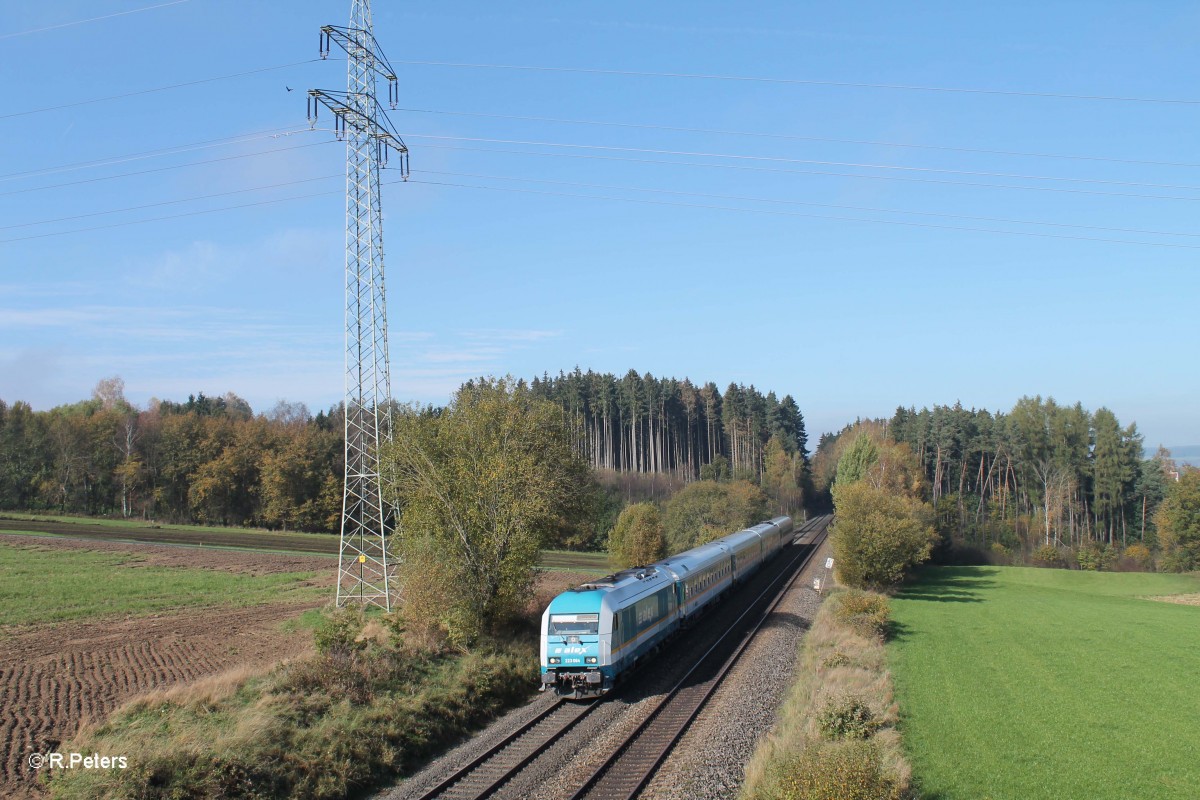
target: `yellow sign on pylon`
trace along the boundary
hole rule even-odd
[[[365,563],[367,559],[365,555],[366,554],[360,554],[358,558],[359,563]]]

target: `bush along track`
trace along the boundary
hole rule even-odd
[[[851,590],[834,594],[823,605],[800,648],[796,682],[782,709],[775,730],[762,741],[747,770],[741,800],[903,800],[912,796],[910,768],[902,755],[892,683],[886,664],[884,641],[889,625],[889,600],[881,594]]]
[[[534,638],[512,636],[507,643],[480,643],[468,652],[407,648],[402,633],[380,617],[342,611],[327,617],[314,632],[317,654],[259,675],[231,675],[137,700],[96,727],[86,728],[60,749],[76,752],[125,754],[127,769],[106,771],[64,770],[50,778],[49,787],[55,798],[335,798],[359,796],[413,770],[432,755],[510,707],[526,700],[536,687]]]

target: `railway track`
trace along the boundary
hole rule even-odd
[[[829,517],[819,517],[804,524],[796,533],[797,539],[815,531],[817,537],[760,594],[659,703],[647,718],[591,777],[573,797],[635,797],[693,719],[819,547]],[[532,719],[417,798],[423,800],[480,800],[495,794],[585,718],[602,705],[603,701],[584,703],[560,699]],[[756,621],[748,633],[741,623],[749,618]],[[789,570],[795,566],[795,572],[788,581]],[[738,632],[743,638],[731,644]]]
[[[459,769],[453,774],[421,795],[417,800],[478,800],[492,795],[553,744],[566,731],[573,727],[597,707],[595,702],[584,704],[558,699],[551,706],[495,745]]]
[[[830,518],[822,517],[805,524],[796,535],[817,531],[813,541],[748,607],[727,631],[662,699],[654,710],[614,749],[612,754],[569,800],[633,800],[650,780],[681,737],[752,641],[759,630],[818,551]],[[730,642],[748,617],[755,620],[752,628],[745,632],[733,651],[729,653]],[[771,595],[780,581],[785,585]]]

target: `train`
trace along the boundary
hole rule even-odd
[[[626,673],[680,629],[686,628],[733,587],[743,582],[793,540],[793,519],[781,516],[648,565],[629,568],[572,588],[554,598],[542,615],[540,640],[541,690],[578,698],[597,697],[610,692]]]

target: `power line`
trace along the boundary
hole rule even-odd
[[[1152,242],[1025,231],[946,225],[896,220],[872,219],[834,215],[822,215],[791,211],[610,196],[594,195],[565,192],[428,181],[411,178],[407,180],[384,181],[388,184],[402,183],[593,200],[633,203],[647,205],[739,212],[814,219],[956,231],[1092,242],[1196,250],[1200,250],[1200,245],[1164,242]],[[67,235],[190,217],[338,194],[341,190],[334,190],[222,207],[128,221],[71,230],[0,239],[0,243],[9,243]],[[1192,235],[1188,234],[1163,234],[1168,235]]]
[[[1150,235],[1200,238],[1198,233],[1053,222],[1037,220],[944,213],[870,206],[823,203],[796,200],[642,187],[530,178],[512,176],[428,170],[420,170],[419,174],[524,182],[570,187],[673,195],[713,199],[789,205],[975,221]],[[342,177],[339,173],[292,181],[170,200],[158,201],[153,203],[10,225],[0,226],[0,230],[28,227],[178,204],[265,190]]]
[[[1200,245],[1158,242],[1149,242],[1024,231],[1017,231],[972,227],[955,226],[896,220],[868,219],[853,217],[811,214],[800,212],[688,203],[670,201],[615,197],[540,190],[428,181],[409,179],[407,183],[437,186],[530,194],[548,196],[635,203],[641,204],[714,210],[732,211],[794,217],[946,230],[1071,240],[1195,250],[1200,250]]]
[[[117,209],[113,209],[22,223],[0,226],[0,230],[5,230],[49,224],[93,217],[179,204],[258,191],[262,191],[335,178],[345,177],[340,174],[332,174],[261,186],[252,187],[216,193],[162,201]]]
[[[423,170],[418,170],[419,174],[450,176],[535,183],[584,188],[665,194],[726,200],[735,200],[753,202],[899,214],[974,221],[992,222],[1138,234],[1200,238],[1200,233],[1179,232],[1106,226],[1073,224],[1010,218],[964,215],[867,206],[821,203],[782,199],[640,187],[529,178],[510,176]]]
[[[1200,191],[1200,186],[1110,180],[1106,179],[1081,178],[939,168],[793,158],[780,156],[761,156],[731,153],[722,153],[570,143],[422,134],[408,132],[401,135],[415,138],[558,148],[641,153],[656,155],[715,158],[750,161],[848,167],[854,168],[1001,178],[1110,185],[1150,188]]]
[[[1040,98],[1183,105],[1200,105],[1199,99],[1078,94],[978,88],[876,83],[712,74],[664,72],[589,68],[558,67],[523,65],[407,60],[401,60],[393,63],[420,66],[584,74],[765,83],[772,84],[801,85],[927,92]]]
[[[777,174],[795,174],[868,180],[891,181],[982,188],[1074,194],[1094,196],[1183,201],[1190,202],[1200,201],[1200,197],[1185,197],[1122,192],[1113,192],[1040,186],[1025,186],[890,175],[871,175],[820,170],[806,170],[756,166],[744,164],[727,164],[624,157],[607,155],[510,150],[493,148],[479,148],[451,145],[424,144],[425,149],[442,149],[497,154],[607,161],[691,167],[759,172]]]
[[[0,243],[8,243],[95,231],[210,214],[312,198],[340,194],[344,191],[339,189],[283,198],[279,198],[211,209],[206,209],[148,218],[57,232],[37,234],[0,240]]]
[[[323,59],[315,58],[301,61],[249,70],[241,72],[184,82],[98,98],[88,99],[60,105],[16,112],[0,115],[0,120],[13,118],[69,108],[138,96],[192,86],[264,73],[321,61]]]
[[[234,155],[149,169],[73,181],[36,187],[0,192],[0,197],[86,184],[161,172],[177,169],[273,154],[327,144],[326,140],[320,141],[252,153]]]
[[[157,9],[182,4],[190,0],[173,0],[170,2],[166,2],[155,5],[79,20],[18,32],[5,34],[0,34],[0,40],[49,31],[103,20]]]
[[[624,128],[633,129],[777,139],[784,140],[876,146],[964,153],[1125,164],[1193,168],[1200,167],[1200,163],[1178,162],[1054,153],[1003,150],[842,138],[690,127],[548,117],[430,109],[398,108],[398,112],[510,120]]]
[[[117,164],[157,157],[254,141],[270,138],[278,138],[311,131],[310,127],[298,128],[287,126],[227,137],[208,140],[153,150],[143,151],[100,159],[0,175],[0,181],[4,181]]]

